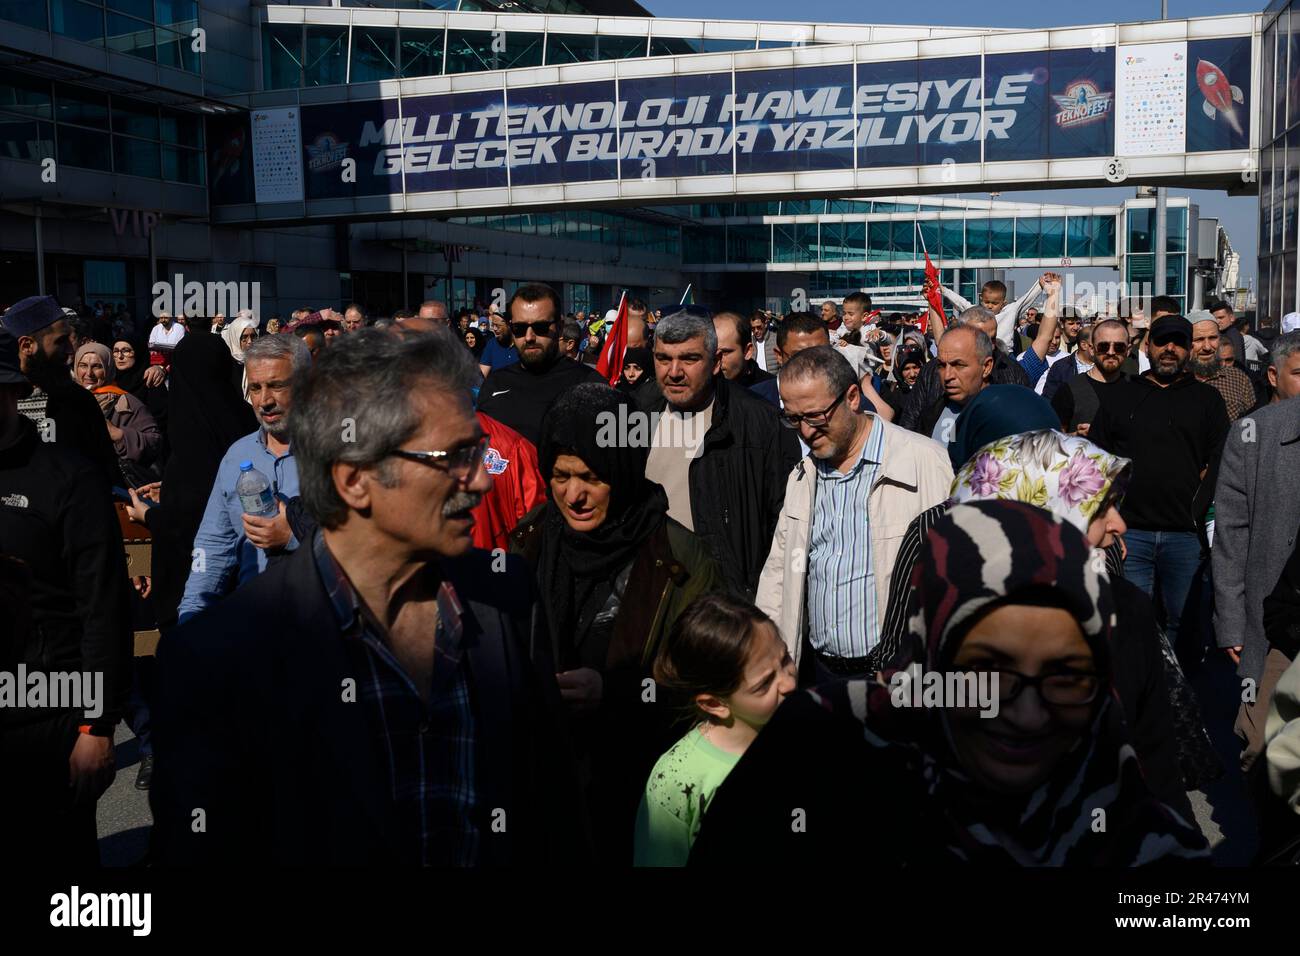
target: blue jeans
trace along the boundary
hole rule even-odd
[[[1180,627],[1185,614],[1192,616],[1188,626],[1189,635],[1196,631],[1197,607],[1187,607],[1194,579],[1200,565],[1201,547],[1199,538],[1194,532],[1147,531],[1130,529],[1123,535],[1128,552],[1124,564],[1124,576],[1132,583],[1143,590],[1153,602],[1163,606],[1168,638],[1171,646],[1178,647]],[[1159,598],[1154,592],[1157,580],[1160,586]]]

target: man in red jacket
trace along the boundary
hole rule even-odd
[[[540,471],[535,446],[519,433],[479,411],[477,416],[484,433],[489,439],[489,446],[484,459],[484,466],[492,478],[492,489],[483,496],[478,506],[472,512],[475,522],[472,532],[474,547],[490,550],[507,548],[508,535],[531,509],[546,499],[546,489]]]

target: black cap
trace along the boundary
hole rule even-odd
[[[1184,317],[1180,315],[1165,315],[1155,320],[1151,325],[1149,335],[1151,342],[1157,345],[1175,338],[1180,338],[1189,349],[1192,339],[1192,324]]]
[[[66,313],[58,304],[57,300],[51,296],[31,296],[14,304],[3,314],[2,323],[15,338],[26,335],[30,336],[64,318]]]
[[[29,384],[28,380],[23,374],[21,370],[17,339],[0,323],[0,385],[20,384],[25,385]]]

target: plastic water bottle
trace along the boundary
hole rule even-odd
[[[242,509],[245,514],[256,516],[273,516],[278,514],[278,504],[273,493],[269,479],[262,473],[253,467],[252,462],[247,460],[240,463],[240,474],[236,483],[236,492],[239,497]]]

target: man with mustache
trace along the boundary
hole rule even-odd
[[[258,337],[244,353],[248,381],[247,396],[261,428],[233,443],[221,461],[194,544],[191,570],[178,611],[181,624],[216,603],[230,591],[265,570],[271,556],[296,549],[300,543],[291,526],[285,505],[299,494],[298,468],[289,443],[288,414],[293,403],[292,376],[312,364],[312,356],[303,340],[293,334]],[[279,502],[279,513],[271,518],[244,514],[235,488],[243,461],[248,461],[271,481],[272,489]]]
[[[576,775],[558,726],[559,696],[535,589],[523,560],[472,548],[473,508],[492,485],[484,460],[487,443],[468,394],[475,376],[473,359],[449,329],[397,336],[380,329],[353,332],[347,349],[326,350],[316,364],[295,375],[291,444],[297,449],[303,500],[320,527],[296,552],[204,615],[169,635],[160,663],[161,698],[155,716],[154,850],[163,864],[233,864],[469,866],[583,863],[589,857]],[[195,807],[204,809],[206,830],[194,827]]]
[[[1166,315],[1152,322],[1146,346],[1152,367],[1146,374],[1108,386],[1087,438],[1104,449],[1133,461],[1133,476],[1120,512],[1127,526],[1124,576],[1163,604],[1170,643],[1175,646],[1188,596],[1203,555],[1199,530],[1209,503],[1205,496],[1214,489],[1204,478],[1217,464],[1229,427],[1228,412],[1218,391],[1196,379],[1189,369],[1193,325],[1182,315]],[[1153,594],[1157,578],[1160,582],[1160,596]],[[1195,629],[1195,618],[1188,617],[1189,629]]]

